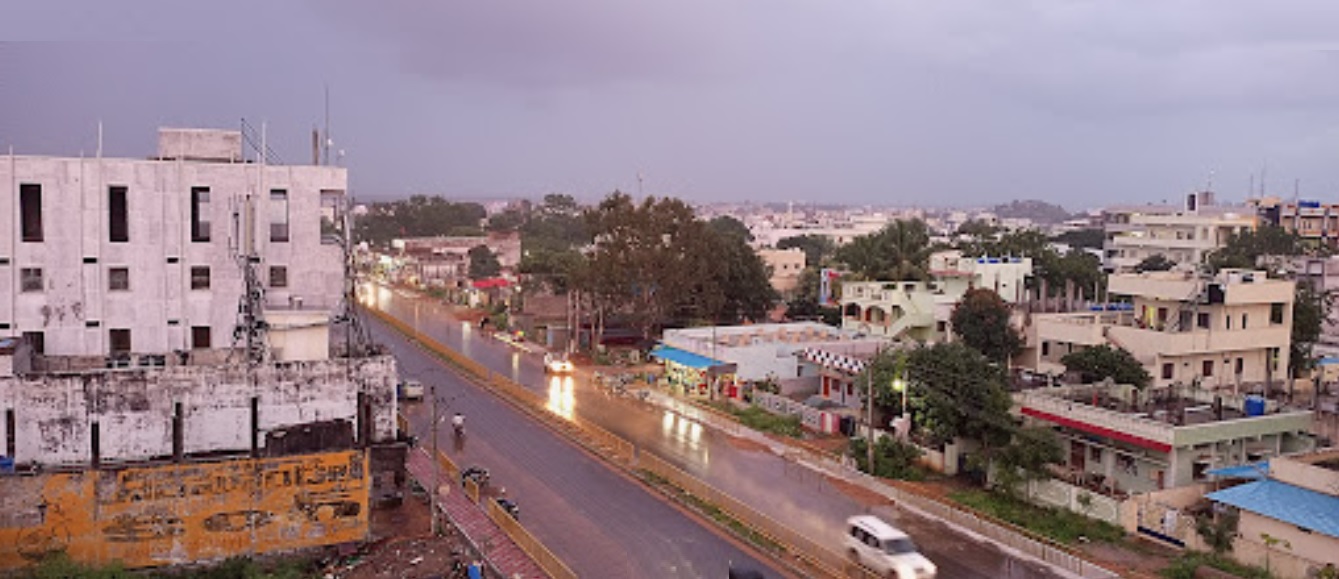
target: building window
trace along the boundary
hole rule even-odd
[[[1041,353],[1042,357],[1047,357],[1050,353],[1050,345],[1049,341],[1043,341],[1041,344]]]
[[[1162,379],[1169,380],[1173,378],[1174,367],[1174,363],[1164,363],[1162,366]]]
[[[1241,324],[1240,328],[1244,330],[1248,328],[1248,314],[1243,313],[1241,317]]]
[[[113,243],[129,242],[127,198],[128,190],[126,186],[110,186],[108,193],[108,208],[109,222],[108,227],[109,241]]]
[[[22,333],[23,340],[31,347],[34,354],[41,355],[45,355],[45,347],[44,332],[40,331],[28,331]]]
[[[1270,323],[1273,325],[1279,325],[1284,323],[1284,303],[1272,303],[1270,310]]]
[[[344,192],[339,190],[321,190],[320,195],[320,224],[321,244],[337,244],[341,241],[343,225]]]
[[[193,349],[207,349],[211,348],[211,328],[207,326],[191,326],[191,344]]]
[[[1197,327],[1203,329],[1209,329],[1211,324],[1210,318],[1210,314],[1206,312],[1202,312],[1197,314]]]
[[[274,288],[288,288],[287,270],[286,266],[271,266],[269,269],[269,287]]]
[[[43,270],[40,268],[21,268],[20,272],[21,288],[21,292],[40,292],[44,290],[43,277]]]
[[[206,290],[210,289],[211,282],[210,275],[210,268],[207,266],[194,266],[190,268],[190,286],[192,290]]]
[[[1225,319],[1225,329],[1230,330],[1232,329],[1232,315],[1229,313],[1225,313],[1224,317]]]
[[[270,191],[271,212],[270,231],[270,242],[289,242],[289,208],[287,190],[275,189]]]
[[[132,350],[131,335],[131,330],[127,329],[111,329],[109,332],[110,354],[114,355],[121,354],[127,354]]]
[[[1235,360],[1235,374],[1239,375],[1243,374],[1244,368],[1244,357],[1237,357]]]
[[[20,184],[21,242],[42,242],[44,239],[42,217],[42,197],[41,186],[37,184]]]
[[[1215,363],[1211,360],[1206,360],[1202,362],[1202,369],[1201,373],[1202,377],[1208,378],[1213,376],[1214,368]]]
[[[211,238],[211,224],[209,218],[210,210],[210,189],[206,187],[192,187],[191,192],[191,242],[209,242]]]
[[[109,268],[108,275],[108,287],[109,291],[128,291],[130,287],[129,272],[128,268],[122,267],[117,267],[113,268]]]

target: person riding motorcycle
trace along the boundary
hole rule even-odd
[[[453,415],[452,421],[453,429],[457,435],[463,434],[464,429],[465,417],[460,413],[458,412]]]

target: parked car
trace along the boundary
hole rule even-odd
[[[927,558],[918,552],[916,545],[906,533],[874,516],[863,515],[849,518],[843,540],[843,549],[852,561],[869,568],[881,576],[899,579],[931,579],[937,575],[937,567]]]
[[[409,379],[398,384],[397,391],[400,399],[408,401],[417,401],[423,399],[425,390],[423,384],[417,380]]]

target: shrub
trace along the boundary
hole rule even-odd
[[[924,472],[917,467],[917,461],[924,453],[915,445],[888,437],[883,437],[876,442],[874,457],[874,476],[903,480],[924,480]],[[867,445],[865,438],[853,438],[850,443],[850,452],[860,470],[869,473]]]

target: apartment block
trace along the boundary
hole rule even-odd
[[[253,247],[264,304],[280,326],[287,311],[330,310],[337,306],[343,291],[343,258],[339,227],[346,201],[347,172],[340,167],[275,165],[243,161],[240,132],[162,128],[157,155],[148,159],[127,159],[9,155],[0,159],[0,213],[9,216],[0,244],[0,334],[22,335],[40,355],[85,356],[153,354],[228,346],[238,321],[239,302],[245,295],[243,247]]]
[[[758,249],[757,253],[766,266],[770,268],[770,283],[774,290],[783,295],[787,295],[795,291],[799,284],[800,275],[806,267],[806,257],[804,252],[796,247],[788,249]]]
[[[1061,361],[1066,354],[1088,347],[1105,344],[1127,350],[1145,366],[1157,387],[1193,384],[1206,389],[1253,390],[1267,386],[1282,387],[1288,363],[1294,293],[1293,281],[1269,279],[1264,271],[1225,270],[1210,278],[1189,272],[1149,272],[1141,274],[1114,274],[1109,277],[1108,290],[1113,297],[1128,299],[1129,307],[1120,311],[1044,314],[1031,314],[1024,328],[1028,346],[1018,360],[1022,366],[1044,374],[1059,375],[1065,371]]]
[[[1193,269],[1204,261],[1205,256],[1212,251],[1223,246],[1232,235],[1255,229],[1257,223],[1256,210],[1248,206],[1216,206],[1212,192],[1188,194],[1183,205],[1117,206],[1103,209],[1103,226],[1106,237],[1104,244],[1104,267],[1113,272],[1128,272],[1145,259],[1158,254],[1186,269]]]
[[[968,290],[974,288],[992,289],[1008,303],[1018,303],[1027,299],[1025,284],[1032,271],[1031,258],[999,257],[966,257],[955,251],[935,253],[929,263],[933,281],[896,281],[846,282],[842,284],[842,328],[870,335],[896,339],[904,338],[925,342],[946,340],[951,331],[950,320],[952,310]]]

